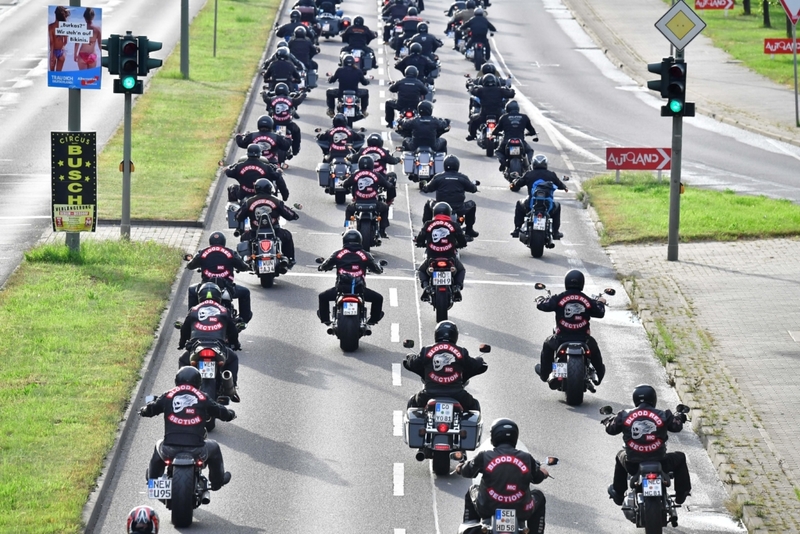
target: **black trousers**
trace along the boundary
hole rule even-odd
[[[508,142],[508,138],[504,136],[503,140],[496,151],[495,154],[499,161],[503,166],[507,165],[506,157],[505,153]],[[523,138],[522,142],[527,156],[528,167],[529,167],[533,157],[534,151],[529,144]]]
[[[461,404],[464,410],[475,410],[480,411],[480,403],[469,393],[463,389],[450,392],[434,393],[428,392],[425,388],[408,399],[407,408],[418,407],[425,407],[428,401],[432,399],[444,397],[453,398]]]
[[[381,294],[366,287],[362,287],[359,292],[365,301],[371,303],[370,314],[370,320],[374,319],[378,320],[382,315],[383,298]],[[324,323],[330,321],[330,303],[336,299],[338,289],[334,287],[319,294],[319,316]]]
[[[243,286],[235,285],[232,297],[233,298],[238,300],[239,307],[238,312],[240,318],[248,323],[253,317],[251,305],[250,290]],[[199,302],[197,295],[197,289],[203,282],[189,286],[188,294],[188,308],[190,309],[197,305]]]
[[[555,335],[551,335],[545,340],[540,357],[540,362],[541,370],[540,379],[546,383],[552,369],[555,351],[561,343],[566,340]],[[586,336],[585,341],[590,351],[589,359],[596,371],[599,381],[602,381],[606,370],[602,360],[600,350],[595,339],[591,336]]]
[[[486,121],[487,115],[493,115],[498,118],[504,113],[502,111],[498,113],[491,113],[487,111],[482,106],[481,113],[472,115],[469,120],[468,127],[470,136],[475,136],[477,132],[478,127]]]
[[[292,154],[295,155],[299,154],[301,143],[301,131],[299,126],[295,122],[291,121],[286,126],[288,135],[291,136],[292,144]],[[276,127],[282,125],[282,123],[276,123]]]
[[[527,198],[524,200],[518,200],[515,207],[514,224],[515,228],[520,228],[524,221],[525,216],[529,211],[528,207],[531,199]],[[561,222],[561,206],[559,202],[554,202],[553,207],[550,212],[550,215],[552,219],[552,230],[554,233],[559,231]]]
[[[383,202],[377,202],[377,210],[381,218],[379,222],[379,228],[381,232],[385,232],[389,225],[389,221],[388,216],[389,208],[387,204]],[[345,214],[345,223],[353,217],[356,211],[356,207],[355,203],[351,203],[346,207]]]
[[[341,99],[342,97],[343,91],[339,89],[334,88],[326,90],[326,101],[328,109],[335,109],[335,102],[337,98]],[[367,111],[369,103],[369,91],[366,89],[357,89],[357,94],[360,99],[362,112]]]
[[[660,461],[663,468],[666,472],[672,472],[674,476],[675,490],[676,494],[688,494],[691,490],[691,482],[685,454],[681,452],[669,452]],[[627,474],[634,475],[638,472],[639,463],[627,461],[626,450],[621,450],[617,455],[615,461],[615,468],[613,486],[616,493],[620,496],[624,495],[628,487]]]
[[[414,143],[411,137],[407,137],[403,139],[401,148],[405,151],[409,151],[414,152],[418,147]],[[447,141],[441,137],[436,139],[435,144],[433,148],[435,152],[447,152]]]
[[[227,347],[226,348],[226,360],[224,370],[229,370],[231,372],[234,385],[238,385],[238,379],[239,361],[238,354],[234,351]],[[190,355],[188,351],[185,351],[179,358],[179,367],[187,366],[190,365]],[[217,380],[221,380],[220,376]]]
[[[531,534],[544,534],[545,530],[546,500],[544,494],[539,489],[530,490],[535,503],[533,512],[527,519],[527,526]],[[477,496],[480,486],[472,485],[465,496],[464,522],[480,521],[482,518],[475,507],[474,500]],[[481,533],[479,528],[473,532],[476,534]]]
[[[388,125],[390,125],[394,122],[395,111],[398,111],[402,113],[409,109],[416,109],[416,103],[399,102],[395,98],[391,100],[387,100],[385,104],[385,120]]]
[[[276,236],[281,240],[282,253],[289,258],[293,260],[295,259],[295,249],[292,233],[282,227],[276,227],[274,228]],[[252,230],[250,230],[241,235],[241,241],[249,241],[251,238]]]
[[[459,258],[453,256],[453,260],[456,268],[456,272],[453,280],[454,284],[463,288],[465,277],[465,269]],[[427,258],[422,263],[418,269],[418,274],[422,287],[427,286],[430,282],[431,275],[426,271],[432,258]]]
[[[222,486],[225,472],[222,454],[219,446],[217,442],[208,438],[205,442],[205,448],[207,452],[207,465],[209,469],[209,474],[208,478],[211,485],[211,490],[217,490]],[[159,454],[157,448],[154,448],[154,452],[149,464],[149,478],[159,478],[164,474],[166,466]],[[196,447],[184,447],[189,451]]]

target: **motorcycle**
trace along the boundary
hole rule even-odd
[[[348,291],[341,291],[342,284],[337,283],[337,292],[331,324],[327,330],[328,334],[337,336],[342,352],[353,352],[358,349],[360,337],[371,335],[371,330],[368,324],[368,313],[367,306],[359,290],[359,286],[364,284],[364,277],[353,278]],[[319,264],[324,263],[324,258],[318,257],[315,261]],[[379,265],[384,266],[389,263],[385,260],[380,260]]]
[[[243,321],[238,321],[238,312],[233,302],[232,289],[225,279],[209,279],[195,285],[190,286],[188,290],[191,302],[192,292],[196,293],[198,287],[203,283],[207,281],[211,281],[217,284],[221,291],[221,303],[227,310],[229,315],[236,324],[240,331],[247,327]],[[191,261],[194,256],[191,254],[187,254],[183,257],[186,262]],[[237,206],[233,213],[235,216],[235,211],[238,210],[238,204],[228,203]],[[195,269],[198,273],[203,272],[201,268]]]
[[[362,237],[362,246],[365,251],[369,252],[372,247],[376,247],[381,245],[380,228],[381,217],[378,212],[377,203],[367,203],[357,202],[355,205],[355,212],[351,219],[347,221],[345,230],[350,229],[354,229],[358,230]],[[386,202],[385,194],[381,193],[378,197],[378,201]]]
[[[465,455],[465,451],[475,450],[481,442],[483,423],[481,412],[477,410],[466,411],[457,400],[444,396],[428,400],[425,408],[408,408],[404,415],[404,441],[411,449],[418,449],[415,459],[420,462],[431,458],[433,473],[442,476],[450,474],[450,458],[461,460]],[[479,348],[480,353],[490,353],[491,345],[483,344]],[[403,342],[403,348],[413,348],[415,341],[408,339]],[[470,382],[466,380],[464,387]],[[404,359],[403,366],[407,365]]]
[[[318,17],[318,22],[321,29],[321,36],[327,40],[338,36],[349,24],[342,24],[345,22],[341,17],[343,13],[340,9],[337,14],[333,14],[325,12],[320,13]]]
[[[429,260],[427,270],[430,277],[430,285],[428,286],[429,298],[424,299],[429,301],[435,310],[437,323],[448,319],[448,310],[452,307],[454,303],[462,300],[460,293],[456,292],[453,286],[453,278],[457,270],[453,258],[445,257],[440,258],[432,258]]]
[[[341,99],[337,103],[337,112],[342,114],[347,118],[348,126],[352,127],[353,123],[364,118],[361,108],[360,98],[356,91],[349,90],[345,90]]]
[[[630,490],[626,494],[622,508],[625,517],[639,528],[644,528],[646,534],[661,534],[664,527],[670,524],[676,528],[678,524],[677,508],[682,506],[674,502],[674,495],[668,495],[667,490],[671,484],[671,474],[664,471],[659,461],[646,461],[639,464],[638,472],[634,476],[628,475]],[[608,416],[600,422],[604,425],[615,417],[614,412],[611,406],[603,406],[600,410],[600,414]],[[675,411],[680,414],[689,414],[690,408],[683,404],[678,404]]]
[[[257,231],[251,233],[250,239],[237,244],[237,252],[243,260],[251,266],[252,272],[258,276],[262,288],[272,288],[275,278],[289,271],[289,259],[283,255],[281,239],[277,236],[272,221],[271,209],[264,207],[258,207],[255,213],[258,223]],[[233,235],[238,236],[244,233],[245,224],[241,224]],[[302,205],[294,204],[295,209],[301,209]]]
[[[324,189],[327,194],[334,195],[336,204],[341,205],[346,202],[347,192],[341,185],[352,173],[356,171],[357,165],[352,164],[347,161],[345,156],[337,156],[331,158],[330,162],[321,162],[316,167],[319,184]],[[356,153],[362,149],[364,141],[362,140],[356,142],[350,146],[350,150],[351,154]],[[317,139],[317,145],[326,152],[330,146],[330,142]],[[314,130],[318,133],[323,132],[320,127]],[[363,128],[359,131],[366,131]]]
[[[482,42],[472,42],[469,46],[465,46],[464,56],[473,63],[475,70],[480,71],[483,64],[487,62],[488,60],[486,49],[486,45]]]
[[[551,249],[555,246],[553,236],[551,211],[554,203],[553,196],[552,182],[545,182],[535,188],[531,197],[528,211],[521,226],[519,240],[530,248],[531,256],[535,258],[541,258],[545,248]],[[568,181],[570,177],[564,176],[562,181]]]
[[[477,138],[476,140],[479,147],[485,150],[486,156],[493,157],[494,153],[497,148],[497,142],[495,138],[492,134],[497,125],[497,116],[493,115],[487,115],[485,121],[477,130]]]
[[[560,344],[555,352],[552,370],[553,379],[559,384],[557,390],[565,393],[566,403],[571,406],[578,406],[582,404],[585,391],[596,392],[593,381],[597,378],[596,371],[588,356],[590,349],[584,341],[565,341]],[[535,283],[535,289],[547,291],[547,299],[552,295],[543,283]],[[606,287],[602,292],[610,296],[615,295],[615,289]],[[603,295],[596,295],[591,298],[596,300]],[[538,296],[537,302],[546,297]],[[547,372],[543,368],[540,372]]]
[[[439,152],[434,152],[431,147],[421,146],[414,152],[403,152],[403,162],[404,172],[412,182],[418,182],[420,190],[436,174],[444,172],[444,160],[447,153]],[[403,150],[398,145],[395,150]]]
[[[344,57],[349,54],[353,56],[356,66],[365,74],[374,67],[373,64],[373,57],[370,50],[355,48],[349,52],[343,49],[340,53],[339,62],[340,67],[343,63]]]
[[[418,117],[418,113],[415,106],[414,108],[410,108],[402,111],[402,113],[394,120],[393,125],[395,129],[401,120],[411,120]]]
[[[504,171],[504,178],[510,183],[523,175],[530,170],[530,162],[522,139],[518,138],[510,138],[506,144],[505,149],[505,153],[506,167]],[[500,140],[498,145],[502,145],[504,140]]]

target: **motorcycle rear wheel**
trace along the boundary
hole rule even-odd
[[[372,224],[370,220],[365,220],[363,219],[358,222],[357,230],[361,233],[362,239],[362,246],[364,250],[368,252],[373,245],[373,235],[374,229],[372,228]]]
[[[448,311],[450,303],[448,293],[447,291],[440,291],[434,287],[434,294],[433,303],[436,313],[436,321],[437,323],[448,319]]]
[[[359,346],[360,328],[359,316],[351,315],[353,316],[341,316],[338,321],[337,326],[337,332],[340,342],[340,347],[343,352],[353,352],[357,350]]]
[[[508,171],[509,175],[515,173],[520,176],[522,175],[522,164],[519,158],[514,157],[510,160],[508,164]]]
[[[201,386],[201,391],[210,399],[216,401],[217,398],[216,393],[216,380],[204,379],[203,382],[204,382]],[[208,432],[214,431],[216,420],[214,416],[209,416],[209,419],[205,423],[205,427]]]
[[[449,475],[450,471],[450,451],[433,451],[432,461],[432,469],[435,474],[441,476]]]
[[[261,287],[265,288],[269,288],[273,287],[274,282],[276,274],[262,274],[259,275]]]
[[[663,520],[662,497],[644,497],[644,520],[645,534],[662,534],[663,530]]]
[[[345,204],[346,200],[346,192],[342,191],[343,192],[335,192],[334,194],[335,198],[335,202],[337,205],[341,205]]]
[[[487,157],[492,157],[494,156],[495,148],[495,142],[494,138],[486,138],[485,141],[485,152]]]
[[[483,48],[474,48],[473,61],[475,70],[480,71],[485,61],[484,58],[484,53]]]
[[[568,367],[565,388],[566,401],[569,406],[578,406],[582,404],[584,395],[585,380],[586,372],[585,364],[580,357],[570,357],[568,361]]]
[[[172,524],[179,528],[188,527],[192,524],[194,505],[194,466],[174,466],[172,480],[171,517]]]
[[[546,239],[543,231],[538,230],[536,231],[532,231],[530,237],[530,249],[532,257],[537,258],[541,258],[543,254]]]

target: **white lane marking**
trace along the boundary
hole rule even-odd
[[[384,53],[384,49],[383,48],[379,48],[378,50],[378,54],[380,55]]]
[[[528,286],[532,287],[536,284],[532,282],[520,282],[485,280],[470,280],[468,279],[464,282],[468,285],[489,285],[512,286]],[[290,272],[283,275],[288,277],[327,278],[331,278],[333,274],[317,273],[304,273]],[[386,280],[410,282],[416,282],[416,265],[414,270],[415,276],[390,276],[382,275],[376,280]],[[536,278],[548,278],[559,279],[561,276],[555,276],[543,275]],[[530,272],[522,272],[519,276],[534,276]],[[416,300],[419,300],[419,295],[415,283],[415,294]],[[421,317],[418,317],[420,336],[421,339]],[[417,301],[417,307],[419,310],[419,304]],[[512,276],[507,273],[506,276]],[[313,265],[308,267],[314,267]]]
[[[415,256],[416,252],[415,239],[412,220],[411,217],[410,198],[408,184],[405,184],[405,194],[407,202],[407,210],[410,234],[411,240],[410,240],[412,264],[415,273],[412,279],[414,282],[414,298],[416,307],[418,323],[418,334],[420,346],[423,346],[422,339],[422,324],[420,302],[420,297],[416,281],[416,276],[417,264]],[[436,531],[438,533],[438,518],[436,518],[436,522],[437,526]]]
[[[401,371],[401,364],[397,363],[392,363],[392,382],[393,386],[402,386]]]
[[[394,463],[393,470],[393,485],[394,489],[393,494],[395,496],[404,496],[404,463]]]
[[[10,220],[31,219],[50,219],[52,215],[30,216],[26,216],[22,215],[20,216],[0,216],[0,220]]]
[[[393,436],[403,436],[403,418],[402,411],[397,410],[393,412]]]
[[[379,106],[380,109],[383,110],[385,109],[385,102],[381,102]]]
[[[378,57],[377,60],[378,64],[381,65],[384,63],[384,58],[382,57]]]
[[[388,218],[389,220],[393,220],[393,215],[394,213],[393,206],[390,206],[389,209],[388,214]]]
[[[396,343],[400,341],[399,327],[399,323],[392,323],[391,326],[391,342]]]
[[[379,85],[382,86],[386,85],[385,84],[385,80],[384,79],[380,79],[379,81]]]
[[[385,131],[384,131],[380,133],[385,143],[386,142],[389,140],[389,133]]]
[[[398,528],[394,529],[394,534],[406,534],[406,530],[404,529],[396,529]]]
[[[379,97],[381,98],[385,98],[386,94],[385,96],[385,91],[379,91]]]
[[[390,288],[389,293],[390,297],[389,298],[391,307],[397,307],[398,305],[398,295],[397,288]]]

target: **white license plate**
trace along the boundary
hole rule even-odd
[[[497,509],[495,512],[493,532],[498,533],[502,532],[505,533],[516,533],[517,531],[516,510],[512,509]]]
[[[509,147],[509,154],[513,156],[519,156],[521,152],[520,153],[520,148],[522,147],[516,146],[511,146],[513,147]]]
[[[419,171],[419,176],[429,176],[430,174],[430,167],[427,165],[421,165]]]
[[[286,134],[286,126],[277,126],[276,131],[279,135],[285,136]]]
[[[553,362],[553,373],[556,378],[566,378],[568,375],[568,362]]]
[[[343,315],[348,316],[358,315],[358,303],[352,302],[343,302]]]
[[[447,286],[451,285],[452,281],[452,273],[448,271],[433,271],[433,286]]]
[[[322,31],[325,32],[329,32],[330,30],[330,24],[328,23],[324,23],[322,27]]]
[[[545,218],[541,217],[535,217],[533,220],[533,229],[535,230],[539,230],[544,231],[546,226],[546,222]]]
[[[355,108],[351,107],[349,107],[344,109],[344,115],[347,117],[354,117],[355,115]]]
[[[258,259],[258,270],[259,274],[270,274],[275,272],[275,260],[273,259],[264,260]]]
[[[408,55],[408,47],[403,46],[400,51],[400,55]]]
[[[161,478],[157,479],[148,479],[148,497],[152,499],[162,499],[167,500],[171,499],[171,479],[165,478]]]
[[[474,55],[474,50],[472,49],[467,49],[465,53],[465,56],[469,59],[473,59]]]
[[[341,182],[342,182],[340,178],[335,178],[334,181],[334,188],[337,189],[341,188]]]
[[[451,423],[453,419],[453,404],[449,403],[435,403],[434,420],[435,423]]]
[[[643,496],[647,497],[658,496],[662,496],[662,482],[660,478],[651,480],[649,479],[643,479]]]
[[[212,361],[200,360],[198,363],[199,367],[198,368],[202,377],[200,378],[211,379],[215,378],[216,374],[216,362]]]
[[[362,54],[362,50],[358,49],[354,50],[353,49],[353,54],[354,58],[361,58]]]

